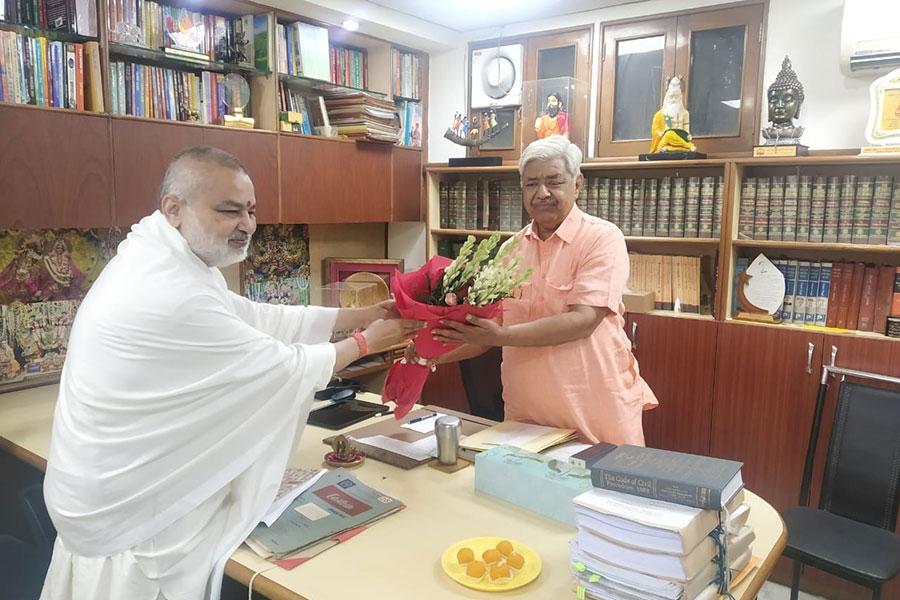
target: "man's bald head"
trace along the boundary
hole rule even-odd
[[[186,202],[192,201],[198,185],[203,185],[205,177],[211,168],[222,168],[242,173],[250,177],[243,163],[233,155],[221,149],[209,146],[200,145],[188,148],[179,152],[169,163],[159,190],[159,199],[160,203],[166,195],[174,195]]]

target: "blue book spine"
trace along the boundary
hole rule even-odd
[[[810,265],[809,281],[806,295],[807,299],[805,309],[805,315],[804,322],[807,324],[816,324],[816,314],[818,302],[818,286],[820,277],[821,263],[815,262]]]
[[[740,273],[745,272],[749,266],[750,263],[749,258],[741,257],[736,259],[736,262],[733,283],[732,296],[732,317],[736,315],[741,308],[738,298],[738,293],[739,277]]]
[[[833,266],[831,262],[821,263],[818,292],[816,315],[816,325],[826,326],[828,304]]]
[[[799,261],[796,283],[796,291],[795,296],[792,322],[798,324],[803,324],[805,321],[805,314],[806,304],[810,275],[810,263],[807,261]]]
[[[781,260],[776,263],[783,274],[785,279],[785,293],[781,315],[782,321],[787,322],[791,322],[793,315],[794,292],[795,282],[795,273],[789,260]]]

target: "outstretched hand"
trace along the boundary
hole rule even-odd
[[[432,333],[435,339],[446,344],[468,344],[480,346],[502,346],[506,329],[494,320],[481,318],[469,314],[466,318],[467,324],[448,320],[441,320],[442,328],[434,329]]]

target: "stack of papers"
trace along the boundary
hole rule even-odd
[[[271,526],[278,517],[288,508],[295,498],[308,489],[325,473],[326,469],[286,469],[281,485],[269,510],[261,521],[267,526]]]
[[[494,426],[482,430],[461,441],[461,447],[476,451],[484,451],[502,445],[513,446],[536,453],[546,449],[575,439],[577,435],[575,430],[522,423],[514,421],[505,421]]]

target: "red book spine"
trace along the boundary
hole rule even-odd
[[[873,331],[884,334],[886,330],[886,321],[891,308],[895,269],[891,266],[882,266],[878,268],[878,278],[875,295],[875,304],[873,324]]]
[[[858,329],[862,331],[872,331],[873,327],[875,303],[875,297],[877,282],[877,267],[866,267],[864,275],[860,306],[858,322]]]
[[[890,312],[891,316],[900,316],[900,265],[895,270],[893,285],[893,289],[891,306],[891,310]]]
[[[865,265],[857,262],[854,266],[850,289],[850,301],[847,313],[847,321],[846,328],[853,330],[857,329],[859,316],[859,310],[861,302],[863,283],[865,272]]]
[[[844,263],[834,263],[832,270],[831,280],[829,292],[828,305],[826,324],[827,327],[836,327],[837,323],[838,306],[840,289],[843,284],[844,276]]]

